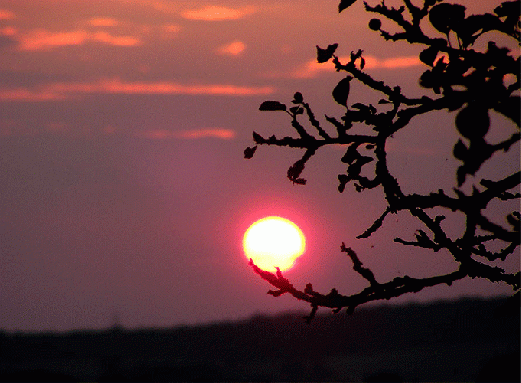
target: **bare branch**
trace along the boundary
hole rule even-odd
[[[388,207],[381,216],[363,233],[361,235],[357,236],[358,239],[367,238],[372,234],[378,230],[382,225],[385,217],[390,211]]]

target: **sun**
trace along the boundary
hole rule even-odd
[[[284,218],[276,216],[269,216],[254,222],[245,233],[243,240],[243,246],[246,257],[253,260],[253,263],[263,270],[270,271],[275,271],[277,266],[281,270],[286,270],[292,267],[298,257],[304,253],[306,245],[304,235],[298,226],[292,222]]]

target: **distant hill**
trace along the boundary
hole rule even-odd
[[[354,314],[319,315],[307,326],[299,312],[273,316],[256,316],[247,320],[194,327],[129,330],[117,327],[100,331],[77,331],[62,333],[14,333],[0,332],[0,381],[310,381],[519,381],[520,319],[519,299],[468,299],[424,305],[384,306],[357,309]]]

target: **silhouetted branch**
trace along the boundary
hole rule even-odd
[[[308,148],[301,159],[297,161],[288,169],[287,174],[288,179],[293,182],[297,184],[306,185],[306,180],[299,177],[305,167],[306,162],[313,156],[315,152],[315,148]]]
[[[294,98],[293,103],[302,106],[306,112],[309,120],[311,124],[317,131],[320,136],[326,139],[330,139],[331,138],[327,133],[320,125],[319,121],[317,120],[316,119],[309,105],[309,104],[304,102],[302,96],[298,91],[294,96]]]
[[[415,233],[416,241],[406,241],[400,238],[395,238],[394,241],[401,244],[411,246],[415,246],[424,248],[431,249],[437,253],[442,247],[429,238],[425,232],[421,230],[419,230]]]
[[[521,172],[515,171],[499,180],[483,180],[466,189],[464,185],[477,181],[476,174],[497,152],[506,152],[519,143],[521,135],[518,130],[499,143],[489,143],[488,132],[493,126],[488,112],[493,110],[511,120],[518,129],[521,124],[520,58],[491,40],[482,44],[487,49],[480,51],[473,45],[480,39],[485,39],[486,32],[495,31],[512,38],[521,46],[519,0],[501,3],[491,14],[467,15],[465,6],[433,0],[426,0],[420,5],[408,0],[403,0],[403,6],[397,8],[388,6],[383,2],[374,6],[364,3],[366,11],[383,17],[395,23],[401,30],[394,34],[384,31],[380,19],[371,19],[369,29],[376,31],[386,40],[403,41],[424,46],[418,58],[427,68],[419,78],[419,84],[427,93],[419,98],[406,96],[399,86],[392,86],[365,72],[365,60],[362,50],[352,51],[347,61],[342,63],[336,54],[337,42],[322,49],[317,45],[317,61],[322,64],[332,60],[336,70],[347,72],[332,91],[332,99],[346,110],[340,118],[326,115],[324,119],[335,128],[336,136],[327,133],[299,91],[295,93],[291,108],[278,101],[264,101],[259,109],[267,111],[282,111],[291,116],[291,123],[299,137],[265,138],[254,132],[253,137],[256,145],[273,145],[304,149],[304,155],[288,169],[288,177],[292,182],[303,185],[307,182],[300,177],[308,160],[323,146],[341,144],[349,146],[340,161],[346,165],[346,172],[338,175],[338,191],[342,193],[350,183],[360,192],[381,186],[387,205],[384,212],[358,238],[367,238],[382,227],[387,214],[405,210],[424,227],[414,233],[415,241],[395,237],[395,242],[438,252],[442,250],[451,254],[458,269],[448,274],[417,279],[408,276],[396,278],[386,283],[378,283],[372,270],[364,267],[357,254],[342,242],[341,251],[347,253],[353,263],[353,270],[369,282],[370,286],[356,294],[345,296],[333,289],[327,294],[317,293],[309,283],[302,292],[289,283],[278,269],[275,274],[261,270],[250,261],[253,270],[277,289],[269,292],[273,297],[287,293],[310,304],[312,309],[307,321],[312,319],[319,307],[327,307],[336,312],[345,307],[351,313],[358,305],[371,301],[391,298],[440,284],[448,284],[465,277],[481,278],[510,285],[515,292],[520,289],[520,272],[508,273],[501,267],[479,261],[504,261],[516,252],[520,244],[521,213],[515,211],[505,216],[509,229],[491,220],[485,213],[492,203],[520,199]],[[453,157],[461,162],[455,172],[455,185],[450,196],[442,189],[424,195],[403,193],[399,181],[388,167],[387,142],[394,134],[407,127],[417,118],[439,111],[454,112],[455,125],[460,137],[453,145]],[[464,230],[451,238],[441,225],[446,215],[433,216],[429,210],[434,208],[465,215]],[[357,102],[349,104],[352,80],[383,95],[377,106]],[[423,26],[427,21],[444,37],[427,35]],[[348,134],[356,123],[368,130],[367,134]],[[339,11],[349,8],[354,0],[341,0]],[[300,120],[306,117],[305,124],[317,131],[318,137],[311,135]],[[256,150],[256,146],[244,150],[245,158],[251,158]],[[359,151],[365,146],[369,155]],[[369,168],[374,175],[367,176]],[[496,251],[489,250],[493,243]]]
[[[362,263],[359,259],[356,253],[350,248],[346,247],[344,242],[342,242],[341,247],[341,251],[347,253],[353,263],[353,269],[357,272],[371,284],[371,286],[376,287],[378,283],[375,278],[373,273],[370,269],[363,267]]]
[[[355,64],[351,61],[345,64],[340,62],[338,57],[334,56],[333,62],[337,71],[341,71],[342,70],[350,73],[355,78],[367,86],[388,96],[390,101],[395,100],[407,105],[414,105],[422,103],[431,99],[427,97],[419,99],[415,98],[408,98],[402,94],[399,88],[392,88],[384,83],[383,81],[377,81],[367,74],[356,68]]]
[[[425,288],[434,286],[440,284],[446,284],[450,286],[454,281],[464,278],[467,276],[461,269],[448,274],[418,279],[406,276],[402,277],[398,277],[384,284],[374,284],[358,293],[348,296],[340,294],[336,289],[332,289],[330,293],[324,294],[314,291],[311,284],[307,284],[305,290],[301,291],[297,289],[285,279],[278,270],[277,275],[260,269],[250,260],[250,265],[255,273],[279,290],[273,291],[269,290],[268,294],[278,297],[283,294],[287,293],[299,300],[308,302],[312,308],[311,314],[305,319],[311,320],[319,307],[329,308],[336,312],[345,307],[348,313],[352,313],[356,307],[368,302],[385,299],[386,300],[408,293],[421,291]]]
[[[363,233],[361,235],[357,236],[358,239],[367,238],[381,227],[386,216],[390,211],[388,207],[381,216]]]

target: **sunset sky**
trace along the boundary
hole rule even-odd
[[[343,294],[356,293],[367,285],[340,251],[341,241],[357,251],[364,265],[371,268],[382,283],[400,275],[427,276],[453,271],[457,266],[446,253],[423,252],[393,243],[395,236],[411,240],[418,225],[404,213],[391,216],[381,232],[366,240],[355,240],[386,208],[380,190],[359,194],[351,186],[341,195],[337,190],[337,175],[345,171],[342,148],[323,149],[309,162],[303,175],[309,181],[306,186],[292,185],[286,178],[286,169],[303,154],[297,150],[260,147],[252,160],[243,159],[243,150],[252,144],[253,129],[264,136],[293,134],[287,114],[258,111],[262,100],[290,102],[295,91],[300,91],[322,121],[324,114],[340,116],[343,109],[332,101],[331,90],[344,75],[335,72],[332,64],[316,64],[316,47],[339,42],[338,55],[345,56],[362,47],[368,73],[394,86],[400,84],[407,95],[423,95],[416,80],[425,68],[417,58],[420,47],[383,42],[377,32],[369,31],[361,0],[339,16],[337,10],[338,0],[261,0],[209,1],[157,0],[0,0],[0,308],[0,330],[60,330],[108,327],[116,321],[127,327],[162,326],[204,323],[309,307],[284,296],[275,299],[265,293],[270,287],[250,270],[242,249],[242,236],[250,224],[267,215],[280,215],[295,222],[306,235],[307,251],[285,275],[299,288],[311,281],[316,290],[327,292],[334,286]],[[452,122],[454,115],[442,112],[434,119],[420,119],[394,137],[389,146],[389,161],[406,193],[435,191],[442,187],[449,192],[454,187],[456,162],[452,157],[452,147],[459,137]],[[478,294],[487,296],[510,293],[508,287],[479,280],[467,280],[400,298],[396,302],[436,299]],[[496,180],[519,166],[519,145],[479,173]],[[353,83],[350,102],[377,102],[380,97]],[[515,127],[494,115],[500,134],[509,135]],[[462,225],[456,216],[449,229],[456,234]],[[479,2],[490,12],[500,1]],[[508,262],[510,269],[519,268],[519,254]],[[478,5],[469,0],[464,3],[473,11]]]

